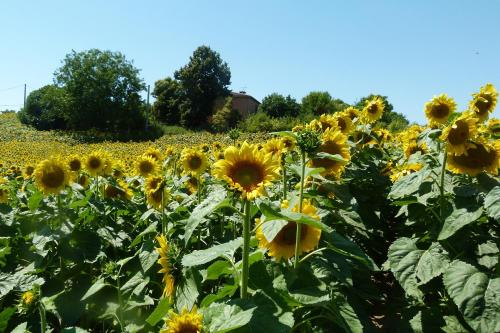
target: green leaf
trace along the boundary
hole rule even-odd
[[[324,152],[318,152],[316,155],[317,158],[327,159],[340,162],[346,162],[346,161],[341,155],[337,154],[331,154]]]
[[[199,286],[201,282],[201,274],[195,269],[193,268],[183,269],[183,276],[180,282],[176,288],[175,293],[176,307],[178,311],[182,310],[183,308],[190,309],[196,304],[199,294]]]
[[[389,194],[389,198],[394,199],[402,199],[406,197],[411,196],[415,194],[419,191],[420,186],[429,175],[431,171],[426,169],[422,169],[409,175],[401,178],[394,183]]]
[[[6,264],[6,256],[8,256],[11,252],[10,241],[10,237],[0,237],[0,267],[4,267]]]
[[[211,264],[207,269],[207,273],[205,278],[204,281],[211,280],[217,280],[221,275],[230,274],[232,270],[232,266],[231,265],[227,260],[218,260]]]
[[[312,176],[317,175],[326,170],[323,168],[311,168],[306,166],[305,168],[304,175],[305,178]],[[297,164],[293,164],[289,166],[289,169],[293,171],[294,173],[300,177],[301,177],[302,167],[302,166]]]
[[[266,216],[265,223],[275,220],[283,220],[306,224],[311,226],[322,230],[329,233],[333,231],[332,228],[306,214],[292,212],[288,210],[282,210],[279,212],[275,210],[267,204],[261,201],[259,208],[264,216]]]
[[[475,221],[480,218],[483,212],[483,208],[479,206],[479,207],[454,208],[453,212],[445,220],[442,229],[438,237],[438,240],[444,240],[450,237],[463,227]]]
[[[87,292],[82,296],[81,300],[83,301],[85,300],[99,291],[103,288],[108,285],[104,280],[103,278],[99,279],[87,290]]]
[[[156,228],[158,223],[156,222],[154,222],[152,223],[138,235],[135,238],[129,247],[131,248],[138,244],[142,239],[143,236],[150,233],[155,233],[157,232]]]
[[[415,240],[404,237],[396,240],[388,249],[388,261],[390,269],[406,293],[406,294],[419,300],[422,300],[423,295],[419,288],[415,271],[416,271],[416,267],[421,256],[424,251],[417,248]]]
[[[242,246],[243,242],[243,238],[240,237],[227,243],[220,244],[207,249],[194,251],[191,253],[184,256],[182,260],[182,264],[184,267],[188,267],[201,265],[211,261],[221,256],[226,255],[232,257],[235,251]]]
[[[440,275],[446,270],[449,263],[449,259],[447,251],[438,243],[434,242],[422,255],[419,260],[416,269],[416,277],[420,280],[419,285],[425,284],[431,280],[431,279]]]
[[[202,311],[204,318],[209,324],[208,331],[212,333],[223,333],[238,329],[248,324],[252,318],[255,307],[247,310],[243,310],[239,307],[235,305],[217,304],[213,304],[210,307],[202,309]]]
[[[264,235],[268,242],[271,242],[277,235],[282,229],[282,228],[288,224],[288,221],[284,220],[273,220],[269,221],[261,221],[263,222],[261,225],[261,229]]]
[[[28,208],[32,211],[36,210],[40,205],[40,204],[44,197],[42,192],[38,191],[36,191],[29,197],[28,202]]]
[[[484,243],[479,244],[476,252],[477,258],[478,263],[483,266],[489,269],[493,269],[498,263],[499,257],[499,250],[497,245],[493,240],[489,240]]]
[[[171,306],[170,301],[166,298],[162,298],[154,310],[148,317],[145,321],[152,326],[155,326],[168,312]]]
[[[5,332],[6,329],[9,321],[12,316],[16,311],[16,308],[14,307],[7,307],[0,312],[0,331],[1,333]]]
[[[203,200],[200,204],[196,206],[189,217],[186,222],[184,238],[186,246],[187,245],[193,233],[200,223],[202,223],[207,215],[213,213],[224,200],[226,197],[227,193],[225,189],[219,186],[214,188],[210,189],[208,197]]]
[[[443,276],[443,282],[448,293],[455,303],[469,325],[477,332],[481,333],[500,332],[500,277],[490,279],[486,274],[480,271],[475,267],[469,264],[459,260],[455,260],[451,264]]]
[[[488,216],[492,217],[496,222],[500,221],[500,186],[496,186],[487,194],[484,200],[484,206],[488,215]]]
[[[64,333],[88,333],[88,331],[84,329],[77,327],[66,327],[68,328],[64,328],[59,332]]]
[[[138,257],[141,265],[141,267],[142,273],[146,273],[156,262],[158,258],[159,254],[158,253],[155,249],[154,245],[152,241],[147,241],[142,244]]]
[[[207,307],[211,304],[215,302],[223,299],[227,297],[231,297],[238,290],[239,286],[237,285],[225,285],[215,294],[210,294],[205,297],[202,301],[200,305],[200,307]]]
[[[27,330],[27,322],[23,322],[14,328],[11,333],[25,333]]]

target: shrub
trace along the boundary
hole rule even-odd
[[[21,110],[18,115],[19,118],[22,123],[32,126],[39,130],[60,129],[65,129],[67,121],[67,113],[69,102],[69,97],[65,89],[52,85],[47,85],[39,89],[32,91],[28,96],[26,102],[26,107]]]

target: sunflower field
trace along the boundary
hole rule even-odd
[[[444,94],[436,96],[423,107],[429,123],[425,126],[413,125],[398,134],[372,126],[384,113],[384,104],[378,97],[368,101],[362,111],[351,107],[334,114],[326,114],[291,131],[229,138],[207,134],[164,137],[154,142],[81,144],[46,133],[41,140],[21,133],[27,129],[13,125],[0,136],[0,332],[165,332],[169,333],[282,332],[500,332],[500,178],[500,120],[491,117],[499,95],[492,84],[486,84],[459,113],[454,99]],[[13,122],[14,115],[2,115],[2,119]]]

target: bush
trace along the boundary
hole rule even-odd
[[[211,122],[212,126],[215,131],[220,132],[226,131],[236,126],[241,119],[240,113],[236,110],[232,108],[232,98],[228,97],[225,101],[224,105],[214,112]]]
[[[67,113],[69,102],[69,97],[65,89],[52,85],[47,85],[39,89],[32,91],[28,96],[26,100],[26,107],[21,110],[18,115],[19,118],[22,123],[32,126],[39,130],[60,129],[65,129],[67,122]]]
[[[286,97],[277,93],[273,93],[265,97],[259,107],[259,111],[269,116],[274,118],[281,117],[295,117],[299,115],[300,111],[300,105],[289,95]]]
[[[243,132],[249,132],[253,133],[258,132],[267,132],[282,131],[291,130],[295,126],[303,123],[303,119],[299,118],[292,117],[272,118],[268,115],[262,112],[257,112],[257,113],[248,117],[244,121],[240,122],[239,127]]]

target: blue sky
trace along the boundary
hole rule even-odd
[[[500,1],[438,1],[290,1],[281,0],[253,1],[125,1],[43,1],[27,0],[23,1],[1,1],[0,9],[0,109],[17,108],[22,104],[22,83],[27,83],[29,91],[52,82],[52,74],[60,65],[64,55],[74,49],[79,51],[91,48],[107,49],[124,53],[139,68],[146,83],[153,85],[156,80],[173,74],[176,69],[185,64],[196,47],[205,43],[217,51],[232,69],[232,90],[245,90],[260,100],[266,95],[275,92],[289,94],[299,100],[310,91],[321,90],[350,103],[370,93],[387,95],[397,111],[406,115],[412,121],[424,123],[423,104],[435,94],[446,92],[456,99],[460,108],[464,108],[471,94],[488,81],[500,88]]]

